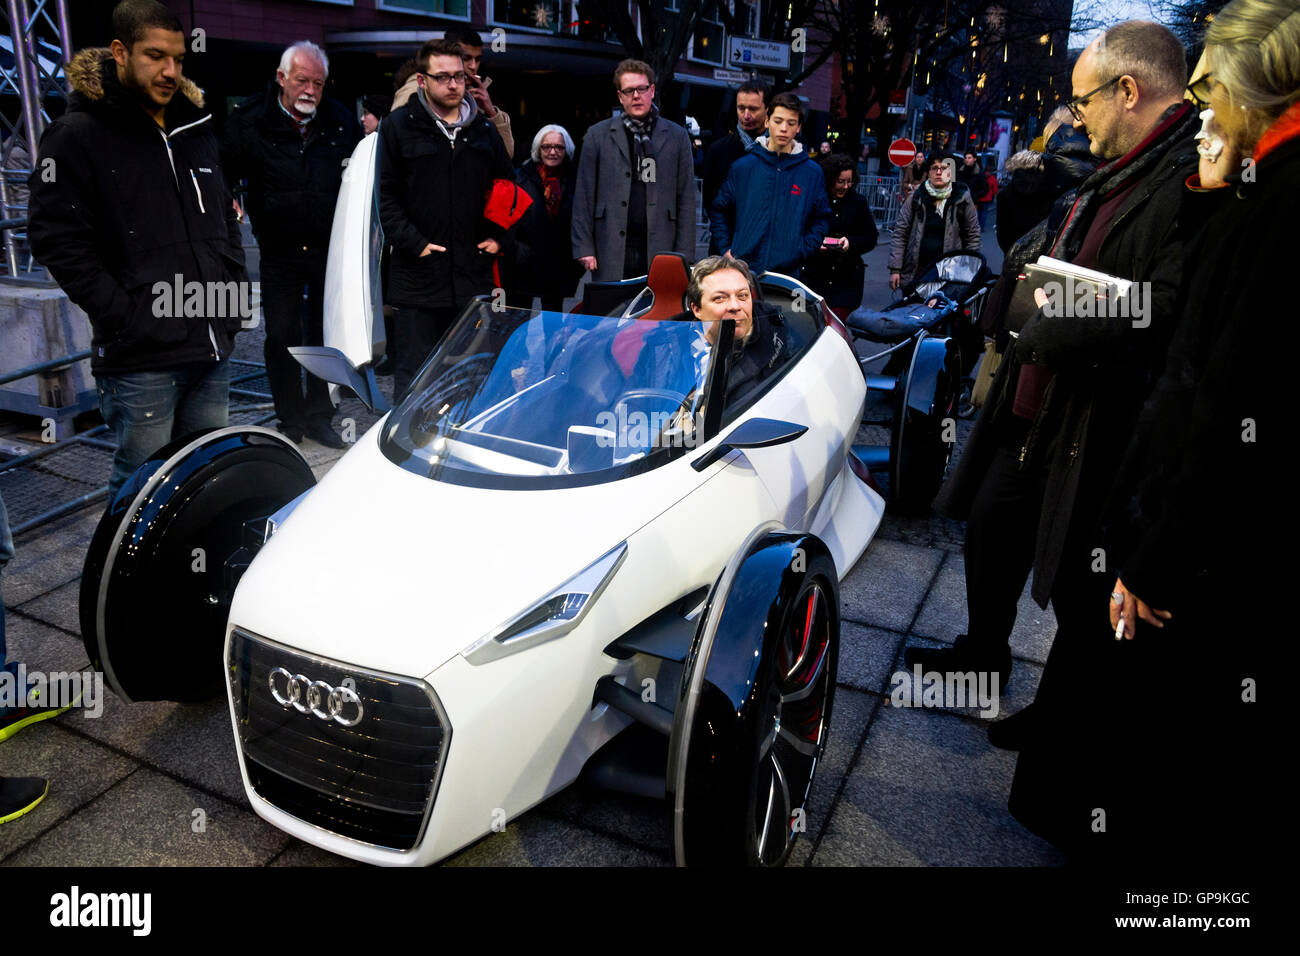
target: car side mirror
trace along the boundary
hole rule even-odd
[[[599,427],[574,425],[569,428],[567,435],[568,460],[570,473],[574,474],[599,471],[613,467],[615,458],[616,435],[613,431]]]
[[[364,374],[353,366],[339,349],[328,346],[298,346],[287,349],[295,359],[311,374],[325,381],[351,389],[370,411],[382,413],[388,411],[390,406],[378,387],[373,370],[367,366]]]
[[[744,421],[715,447],[692,462],[692,467],[700,472],[736,449],[768,447],[795,440],[807,431],[807,426],[778,420],[761,418]]]

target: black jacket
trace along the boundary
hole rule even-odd
[[[702,175],[702,188],[703,208],[707,214],[715,197],[725,181],[730,168],[746,151],[738,132],[735,131],[711,144],[705,154]],[[711,238],[710,243],[710,254],[717,254],[725,250],[714,250]]]
[[[828,238],[848,237],[849,247],[847,252],[834,248],[822,248],[807,260],[802,273],[803,280],[824,296],[831,307],[854,309],[861,305],[864,287],[865,267],[862,256],[876,247],[878,232],[867,200],[855,190],[851,190],[841,199],[829,198],[832,215],[831,223],[826,234]]]
[[[969,190],[973,201],[977,203],[985,202],[988,198],[989,188],[987,176],[981,166],[967,167],[959,161],[959,165],[955,180],[965,185]]]
[[[1277,592],[1266,584],[1287,565],[1262,540],[1269,529],[1283,529],[1291,486],[1277,450],[1288,441],[1283,423],[1290,400],[1289,381],[1268,354],[1270,343],[1287,334],[1287,277],[1294,268],[1294,225],[1300,210],[1294,183],[1300,171],[1300,123],[1292,124],[1292,138],[1258,160],[1252,180],[1214,191],[1214,197],[1187,195],[1192,204],[1211,198],[1217,209],[1190,252],[1180,322],[1162,375],[1142,411],[1117,488],[1105,543],[1127,588],[1143,600],[1182,619],[1208,595],[1225,618],[1237,618],[1234,632],[1215,635],[1218,641],[1250,640],[1263,634],[1247,626],[1251,615],[1276,606]]]
[[[473,297],[493,290],[492,257],[480,251],[477,244],[488,238],[498,239],[506,256],[512,252],[506,231],[484,218],[484,207],[493,179],[514,180],[514,170],[501,139],[490,122],[474,109],[466,125],[457,128],[455,146],[433,119],[427,109],[415,97],[389,115],[379,128],[379,209],[385,237],[393,249],[386,301],[393,306],[413,308],[459,307]],[[428,243],[444,246],[447,251],[419,257]]]
[[[562,193],[557,215],[553,219],[548,215],[542,179],[536,163],[529,159],[516,173],[516,180],[532,200],[532,204],[516,229],[514,254],[507,284],[513,298],[530,300],[534,296],[572,296],[583,273],[583,267],[571,256],[571,236],[576,167],[569,161],[562,180]]]
[[[235,191],[242,179],[248,182],[245,207],[262,252],[280,256],[305,254],[322,259],[327,252],[334,211],[344,169],[361,134],[359,125],[343,106],[330,98],[322,101],[304,139],[279,104],[280,87],[272,81],[266,93],[241,106],[229,119],[222,144],[222,164],[228,185]]]
[[[175,296],[155,293],[155,284],[215,283],[247,283],[239,230],[220,165],[218,143],[199,88],[185,79],[165,111],[166,134],[117,80],[115,64],[108,49],[88,49],[77,53],[67,71],[72,91],[66,112],[45,130],[32,177],[28,233],[34,253],[75,304],[84,309],[92,322],[92,368],[97,376],[164,368],[187,362],[228,357],[242,318],[224,292],[209,316],[208,295],[200,315],[173,315]]]
[[[1131,317],[1091,318],[1037,314],[1007,350],[962,456],[935,503],[936,510],[950,517],[965,518],[982,480],[1005,435],[1022,360],[1048,367],[1055,375],[1020,453],[1024,467],[1041,468],[1047,479],[1037,531],[1032,597],[1045,608],[1071,531],[1093,538],[1141,405],[1161,365],[1176,318],[1186,236],[1178,225],[1185,180],[1198,162],[1193,137],[1199,126],[1196,112],[1184,104],[1175,123],[1131,164],[1115,172],[1108,163],[1085,180],[1055,239],[1055,257],[1071,261],[1077,253],[1093,214],[1105,195],[1132,182],[1138,183],[1116,212],[1098,252],[1097,270],[1150,285],[1145,326],[1136,326]]]
[[[1047,216],[1057,198],[1075,187],[1095,170],[1097,162],[1090,150],[1087,137],[1070,126],[1063,125],[1057,129],[1041,154],[1026,150],[1011,157],[1005,166],[1011,173],[1010,183],[998,193],[997,238],[1000,247],[1005,254],[1013,244]]]

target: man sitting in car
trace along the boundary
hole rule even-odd
[[[712,256],[699,261],[692,270],[686,295],[691,314],[702,326],[690,342],[690,357],[681,354],[681,337],[655,334],[648,337],[633,378],[638,381],[681,381],[680,368],[688,358],[694,370],[694,380],[701,388],[709,369],[709,357],[717,344],[724,319],[734,320],[735,328],[730,350],[726,358],[726,393],[723,399],[724,405],[731,403],[780,369],[791,352],[789,331],[779,309],[756,298],[756,283],[745,261],[727,256]]]

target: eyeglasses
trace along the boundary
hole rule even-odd
[[[463,71],[459,71],[454,73],[438,73],[434,74],[425,72],[422,74],[439,85],[447,85],[453,82],[459,85],[464,85],[467,81],[467,74]]]
[[[1082,110],[1087,106],[1089,100],[1104,89],[1117,83],[1122,78],[1122,74],[1110,80],[1091,91],[1081,96],[1068,101],[1065,105],[1076,121],[1083,122]]]
[[[1213,85],[1213,74],[1206,73],[1191,83],[1186,87],[1187,91],[1200,109],[1208,108]]]
[[[543,144],[539,146],[539,150],[543,152],[549,152],[558,151],[563,152],[567,148],[562,144],[557,145],[551,144]]]
[[[638,86],[618,90],[620,96],[627,97],[638,97],[646,95],[652,87],[649,85]]]

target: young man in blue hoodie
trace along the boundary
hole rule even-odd
[[[825,238],[832,218],[822,170],[796,140],[804,117],[803,105],[793,93],[781,93],[772,98],[766,135],[758,137],[745,155],[733,164],[711,207],[711,225],[718,247],[732,256],[745,260],[754,272],[773,271],[797,276],[802,263],[811,258]]]

